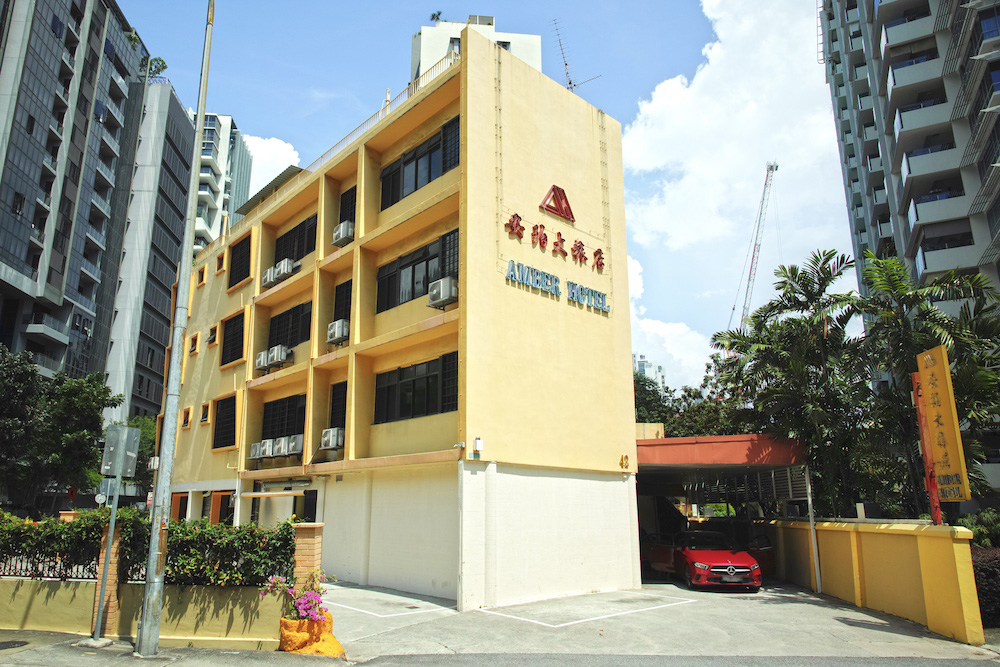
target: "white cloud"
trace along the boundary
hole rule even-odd
[[[714,332],[727,328],[762,192],[767,161],[777,161],[752,303],[754,309],[772,296],[773,271],[779,263],[802,263],[815,248],[834,248],[851,254],[847,217],[829,88],[816,58],[815,5],[794,0],[753,3],[730,0],[702,0],[702,10],[711,22],[717,40],[703,48],[704,62],[691,77],[673,76],[658,84],[626,127],[623,138],[631,282],[635,273],[642,281],[638,293],[633,289],[633,348],[665,367],[671,386],[699,381],[710,350],[708,342]],[[670,380],[671,371],[683,380]]]
[[[252,196],[290,165],[299,165],[300,159],[299,154],[291,144],[275,137],[266,138],[249,135],[243,135],[246,141],[253,158],[252,170],[249,189]]]

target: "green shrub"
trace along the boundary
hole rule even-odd
[[[271,529],[263,529],[253,525],[209,524],[206,519],[189,522],[183,521],[171,522],[168,527],[164,583],[183,585],[262,586],[271,575],[292,577],[294,552],[294,528],[287,521]],[[38,578],[96,578],[102,531],[110,517],[110,510],[81,511],[78,520],[69,523],[50,518],[34,524],[0,511],[0,573]],[[150,523],[148,515],[133,508],[121,508],[115,524],[121,528],[119,573],[123,581],[143,581],[148,554]]]
[[[991,548],[1000,547],[1000,512],[992,508],[988,508],[976,513],[967,515],[959,518],[958,523],[962,526],[972,530],[974,534],[973,545],[982,548]]]
[[[1000,627],[1000,548],[974,548],[972,550],[972,559],[979,600],[983,626],[987,628]]]

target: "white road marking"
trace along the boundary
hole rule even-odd
[[[447,607],[443,607],[390,614],[381,614],[345,605],[324,600],[324,603],[335,606],[381,618],[387,618],[410,615],[427,613],[445,610],[454,610],[455,606]]]
[[[626,611],[610,614],[554,625],[539,621],[485,609],[477,610],[482,612],[495,615],[536,624],[546,627],[554,629],[566,627],[577,624],[637,613],[690,603],[697,601],[692,599],[674,598],[681,601],[645,608]],[[669,596],[653,596],[656,597],[671,597]]]

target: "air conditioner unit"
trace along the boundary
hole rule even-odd
[[[349,338],[349,320],[345,319],[340,319],[328,324],[327,343],[335,344],[345,341]]]
[[[274,269],[274,277],[276,283],[284,280],[291,276],[296,268],[296,264],[293,260],[286,258],[275,264]]]
[[[251,445],[249,457],[251,459],[257,459],[261,458],[261,442],[253,443]]]
[[[455,302],[458,298],[458,282],[456,278],[448,276],[440,279],[431,283],[429,291],[429,297],[427,306],[436,308],[442,308],[447,305]]]
[[[320,450],[334,450],[344,448],[344,428],[340,427],[334,427],[323,430],[321,442]]]
[[[262,280],[262,285],[264,288],[268,288],[274,285],[276,281],[275,278],[275,271],[273,266],[263,271]]]
[[[277,457],[287,455],[289,440],[288,436],[283,436],[275,439],[273,449],[273,455]]]
[[[354,240],[355,227],[353,221],[345,221],[338,224],[334,230],[332,244],[339,247],[344,247]]]
[[[287,346],[281,345],[277,345],[270,348],[267,353],[267,364],[270,366],[281,364],[285,362],[291,354],[291,350]]]
[[[274,443],[274,439],[263,439],[260,444],[261,445],[260,452],[260,458],[266,458],[273,456]]]
[[[269,365],[269,352],[266,350],[260,352],[256,354],[255,361],[255,370],[266,370]]]
[[[286,454],[290,456],[295,455],[301,455],[303,450],[303,441],[304,437],[303,434],[297,434],[295,435],[289,436],[289,440]]]

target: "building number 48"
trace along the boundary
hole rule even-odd
[[[619,462],[619,466],[623,469],[627,469],[629,466],[629,459],[628,455],[621,455]]]

